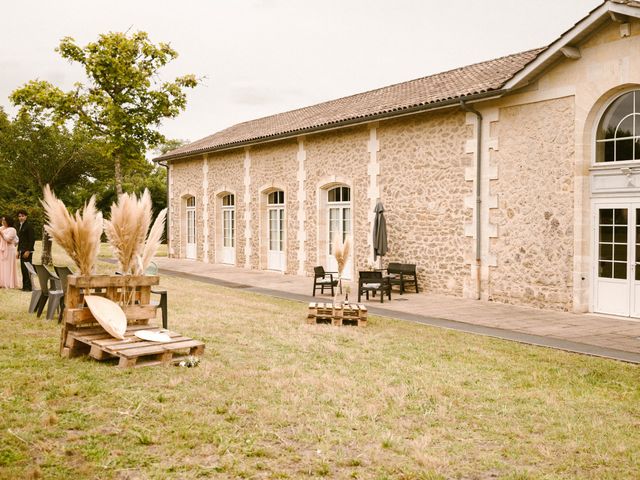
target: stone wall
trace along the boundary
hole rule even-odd
[[[264,192],[270,189],[277,189],[285,191],[285,231],[286,273],[295,274],[297,270],[297,254],[298,242],[297,237],[298,223],[297,172],[298,168],[297,157],[298,143],[294,140],[290,140],[254,147],[250,149],[251,164],[250,168],[251,186],[251,226],[252,230],[250,266],[254,269],[266,269],[267,265],[266,252],[267,245],[266,196]]]
[[[170,181],[171,195],[170,211],[172,230],[170,234],[171,238],[172,257],[180,258],[185,256],[186,229],[185,204],[184,196],[196,196],[196,228],[197,258],[202,261],[203,255],[203,232],[204,220],[202,216],[203,206],[202,169],[203,157],[195,157],[191,159],[172,162],[171,167]]]
[[[244,194],[244,152],[241,148],[225,152],[210,154],[208,158],[208,189],[209,205],[208,209],[209,221],[209,252],[210,262],[220,262],[222,243],[222,215],[221,210],[222,202],[221,193],[230,193],[235,195],[235,239],[236,265],[244,265],[245,257],[245,244],[244,240],[245,224],[243,220],[245,211]]]
[[[570,310],[572,305],[572,287],[574,208],[574,188],[573,177],[574,155],[574,98],[568,97],[501,109],[498,122],[492,125],[493,132],[499,139],[499,149],[492,154],[492,161],[498,168],[498,179],[491,182],[491,194],[498,194],[498,208],[491,210],[490,222],[498,226],[498,237],[491,240],[490,247],[497,260],[497,266],[490,271],[489,295],[492,299],[501,302],[565,310]]]
[[[323,189],[335,185],[345,185],[351,188],[352,230],[355,263],[351,275],[364,267],[368,256],[367,241],[370,231],[367,214],[369,203],[367,196],[368,175],[367,166],[369,155],[367,148],[369,137],[368,128],[362,126],[306,137],[304,144],[306,154],[305,169],[306,177],[304,183],[306,194],[306,257],[305,271],[311,275],[314,266],[319,265],[327,266],[327,252],[326,209],[323,205],[325,201]]]
[[[465,114],[459,110],[423,115],[381,123],[378,129],[381,197],[384,204],[388,231],[389,251],[384,263],[391,261],[417,264],[421,291],[458,295],[462,296],[464,279],[469,276],[469,266],[464,263],[465,254],[472,246],[472,241],[464,235],[464,225],[471,221],[472,211],[464,207],[464,198],[473,193],[473,183],[465,181],[465,167],[472,164],[472,155],[465,154],[465,142],[473,136],[472,128],[465,123]]]

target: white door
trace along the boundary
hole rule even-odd
[[[640,268],[637,268],[640,260],[640,203],[598,204],[595,210],[595,273],[594,312],[623,316],[640,317]]]
[[[230,194],[223,197],[222,216],[223,234],[222,263],[235,265],[235,208],[234,195]]]
[[[269,194],[268,199],[268,238],[267,269],[272,270],[281,271],[285,271],[285,262],[284,239],[285,232],[284,227],[285,216],[284,205],[284,191],[276,191]]]
[[[268,260],[268,264],[267,268],[271,270],[284,271],[284,208],[280,207],[268,209],[269,217]]]
[[[337,235],[344,242],[346,238],[352,234],[351,223],[351,214],[350,191],[350,187],[335,187],[327,192],[328,196],[327,204],[328,208],[328,237],[327,260],[327,271],[334,272],[338,272],[338,267],[336,259],[333,253],[333,244]],[[348,279],[352,279],[352,259],[353,251],[351,253],[343,271],[343,278]]]
[[[195,197],[191,197],[187,199],[187,206],[186,210],[187,222],[186,254],[186,259],[196,259],[196,218],[195,201]]]

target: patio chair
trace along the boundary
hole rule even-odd
[[[38,303],[37,316],[40,317],[44,309],[46,303],[49,302],[47,309],[46,320],[52,320],[56,310],[60,309],[59,322],[62,317],[61,303],[63,295],[62,286],[59,278],[48,270],[45,266],[37,264],[33,266],[37,274],[42,295]]]
[[[73,275],[73,271],[67,266],[54,266],[54,270],[60,281],[61,287],[63,294],[61,301],[60,308],[60,318],[62,317],[65,307],[65,297],[67,292],[68,282],[68,276]]]
[[[164,329],[168,329],[168,307],[167,290],[161,287],[153,286],[150,293],[155,294],[160,296],[159,301],[152,301],[151,304],[156,306],[161,309],[162,317],[162,324]],[[145,271],[145,275],[158,275],[159,268],[155,262],[151,262]]]
[[[313,296],[316,296],[316,291],[319,287],[321,290],[321,294],[324,294],[324,288],[330,288],[332,297],[335,296],[335,288],[338,284],[338,280],[333,278],[333,272],[326,272],[322,266],[315,266],[314,269],[314,277]]]
[[[28,313],[35,313],[37,309],[40,300],[42,296],[42,292],[40,288],[37,274],[32,264],[28,262],[25,262],[25,266],[28,272],[31,279],[32,291],[31,299],[29,304]]]
[[[416,264],[407,264],[390,262],[386,270],[388,274],[391,285],[399,285],[401,295],[406,291],[405,286],[413,284],[414,285],[416,293],[419,293],[416,266]]]
[[[68,276],[73,275],[73,271],[67,266],[54,266],[54,270],[56,274],[60,280],[63,292],[66,294],[68,282]]]
[[[358,288],[358,301],[360,304],[362,293],[366,294],[366,299],[369,300],[369,293],[371,292],[375,295],[376,292],[380,292],[380,302],[383,303],[385,294],[387,295],[389,300],[391,300],[391,284],[388,277],[384,276],[381,271],[359,271]]]

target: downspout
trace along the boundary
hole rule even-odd
[[[161,161],[157,161],[158,164],[162,166],[166,169],[166,194],[167,200],[166,204],[167,212],[165,226],[165,233],[167,245],[167,257],[170,257],[170,234],[169,230],[170,208],[169,185],[169,172],[168,163]]]
[[[476,299],[481,300],[481,205],[482,201],[481,199],[482,149],[482,116],[480,112],[468,105],[461,98],[460,105],[462,110],[475,114],[477,118],[477,130],[476,134],[477,138],[476,157],[476,209],[476,260]]]

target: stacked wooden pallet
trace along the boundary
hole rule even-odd
[[[97,360],[105,360],[111,358],[119,358],[119,366],[124,367],[177,363],[187,355],[202,355],[204,351],[204,343],[173,332],[148,325],[150,320],[156,317],[157,306],[150,304],[151,286],[159,284],[159,276],[111,276],[105,275],[87,277],[69,276],[65,302],[64,320],[61,333],[60,354],[69,358],[87,354]],[[117,303],[126,299],[128,305],[122,307],[127,319],[127,328],[124,340],[117,339],[108,334],[97,322],[83,302],[84,295],[101,295]],[[135,331],[144,329],[159,332],[166,332],[171,338],[171,342],[161,343],[142,340],[135,336]]]
[[[309,310],[307,322],[311,324],[320,323],[326,323],[338,326],[349,325],[366,326],[367,320],[367,309],[365,305],[361,304],[339,304],[316,302],[311,302],[309,305]]]

